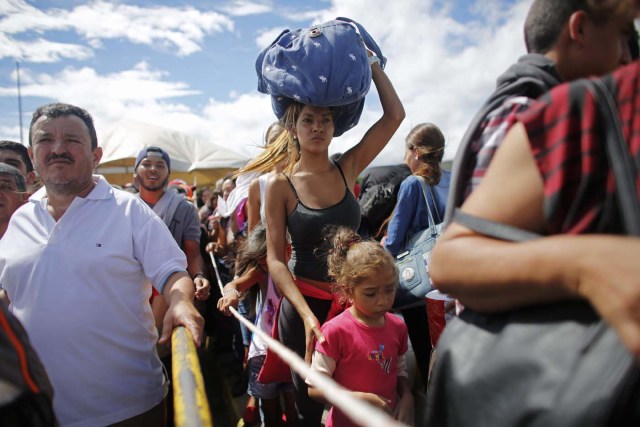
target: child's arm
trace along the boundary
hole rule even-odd
[[[398,400],[393,413],[394,418],[407,425],[414,425],[414,399],[408,378],[408,373],[406,369],[406,362],[405,355],[399,356],[398,365],[398,380],[397,384]]]
[[[314,370],[331,377],[335,369],[335,360],[321,352],[315,351],[312,358],[311,368]],[[374,406],[378,407],[387,412],[391,411],[390,402],[389,400],[375,394],[371,393],[352,391],[352,395],[357,398],[365,401]],[[324,392],[320,389],[314,387],[307,377],[308,391],[309,397],[324,403],[329,403]]]
[[[227,315],[230,315],[228,308],[232,306],[237,309],[240,294],[258,283],[266,283],[267,275],[263,269],[259,267],[253,267],[240,277],[235,279],[224,286],[222,298],[218,299],[217,306],[218,310],[219,310]]]
[[[312,357],[311,369],[331,377],[335,369],[336,364],[334,359],[316,350],[313,354]],[[329,403],[326,398],[322,390],[315,388],[312,382],[307,377],[306,382],[308,385],[308,396],[323,403]]]

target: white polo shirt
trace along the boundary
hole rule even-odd
[[[113,189],[102,176],[93,176],[97,184],[86,198],[76,197],[58,223],[46,210],[47,201],[45,187],[38,191],[13,216],[5,236],[0,242],[0,288],[5,289],[11,302],[10,309],[23,324],[50,377],[54,390],[54,408],[61,426],[102,426],[126,419],[151,409],[162,400],[162,368],[154,347],[158,338],[149,302],[151,287],[145,284],[145,277],[161,292],[165,282],[172,273],[186,270],[186,259],[162,220],[138,198],[129,193]]]

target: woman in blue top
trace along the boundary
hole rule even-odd
[[[395,257],[404,250],[406,241],[415,233],[428,228],[428,212],[419,177],[423,178],[432,188],[433,199],[429,197],[429,206],[436,223],[440,223],[444,218],[446,204],[450,181],[450,172],[443,170],[441,164],[444,152],[445,141],[442,132],[435,124],[424,123],[416,126],[411,130],[406,139],[406,151],[405,160],[412,172],[400,185],[396,206],[387,230],[387,235],[383,240],[384,245]],[[430,353],[429,334],[426,310],[424,306],[401,310],[408,328],[409,335],[420,372],[426,384]]]

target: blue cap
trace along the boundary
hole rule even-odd
[[[158,157],[162,158],[165,162],[167,166],[168,171],[171,171],[170,157],[165,151],[158,147],[154,146],[150,146],[142,149],[137,155],[134,167],[134,171],[136,171],[139,165],[142,160],[148,157]]]

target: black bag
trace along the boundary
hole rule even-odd
[[[396,188],[389,183],[375,185],[365,193],[359,203],[360,204],[361,216],[367,220],[371,224],[379,225],[390,215],[395,205],[397,195]]]
[[[364,222],[368,225],[370,233],[375,233],[386,219],[391,215],[395,207],[398,193],[401,182],[406,178],[405,174],[399,173],[387,182],[375,185],[370,188],[364,193],[359,201],[361,216]]]
[[[427,185],[423,177],[419,177],[428,212],[429,227],[411,236],[405,244],[405,250],[398,255],[396,261],[399,277],[399,282],[393,307],[395,309],[402,309],[414,307],[426,304],[425,297],[433,288],[428,272],[428,266],[433,248],[442,231],[442,222],[436,210],[436,218],[432,213],[429,205],[427,193],[431,195],[431,199],[435,201],[432,187]]]
[[[6,308],[3,302],[0,302],[0,425],[4,427],[48,427],[57,425],[53,411],[52,402],[53,391],[47,375],[37,355],[29,342],[26,332],[20,323]]]
[[[637,424],[640,414],[640,365],[619,339],[617,333],[608,326],[585,300],[528,307],[499,314],[481,314],[468,309],[448,323],[438,343],[438,355],[428,389],[427,420],[429,426],[560,426],[565,427],[619,425],[623,421]],[[606,133],[606,152],[617,186],[617,206],[627,234],[640,236],[640,205],[636,196],[635,167],[623,139],[614,101],[601,81],[587,82],[587,86],[594,92]],[[529,233],[514,233],[515,229],[458,212],[454,220],[478,232],[505,240],[527,240],[533,236]]]

